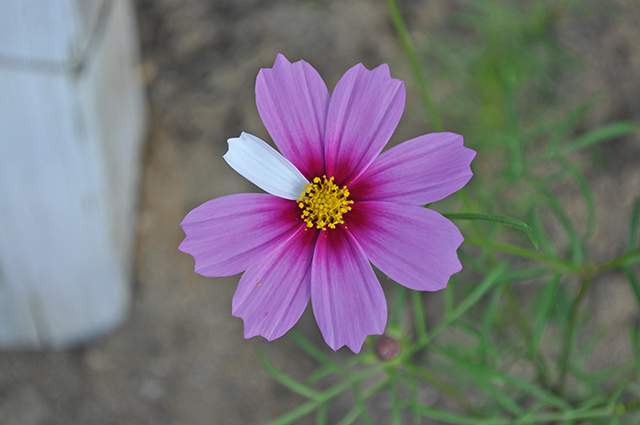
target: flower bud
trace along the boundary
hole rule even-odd
[[[388,336],[382,335],[376,342],[375,347],[375,351],[378,357],[383,360],[391,360],[395,358],[399,355],[401,349],[400,344],[397,340]]]

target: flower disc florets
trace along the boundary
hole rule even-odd
[[[336,228],[336,225],[345,223],[341,215],[351,210],[350,205],[354,203],[349,198],[349,191],[345,185],[341,188],[334,183],[334,177],[327,179],[326,174],[321,180],[318,176],[314,178],[312,183],[306,185],[305,190],[297,200],[299,206],[302,211],[302,218],[306,221],[308,229],[314,227],[323,230]]]

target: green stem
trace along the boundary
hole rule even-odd
[[[390,425],[401,425],[401,414],[399,406],[398,385],[396,373],[394,370],[390,374],[389,378],[391,382],[390,387],[388,392],[391,406],[390,413]]]
[[[418,342],[427,339],[426,322],[424,314],[423,305],[422,293],[417,291],[411,291],[411,300]]]
[[[388,324],[384,332],[394,337],[398,337],[403,334],[402,326],[403,324],[403,315],[406,309],[407,298],[409,290],[407,288],[400,285],[394,285],[393,292],[394,294],[392,307],[389,312]]]
[[[563,394],[567,376],[568,368],[570,362],[569,358],[571,354],[578,316],[580,306],[586,294],[590,281],[589,277],[582,280],[578,294],[575,299],[571,308],[570,316],[566,334],[564,340],[563,354],[560,360],[560,369],[561,367],[558,389],[558,394]]]
[[[396,1],[394,0],[387,0],[389,11],[397,34],[409,63],[412,72],[423,102],[425,109],[433,127],[436,132],[440,132],[444,131],[444,127],[436,106],[429,89],[426,81],[421,71],[417,56],[410,37],[407,28]]]
[[[599,273],[607,271],[623,266],[629,266],[635,263],[640,262],[640,248],[615,258],[596,268]]]

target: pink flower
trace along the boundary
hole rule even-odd
[[[391,78],[386,63],[370,71],[360,64],[349,69],[337,84],[331,97],[318,72],[305,61],[291,63],[282,55],[278,55],[273,68],[260,70],[256,84],[257,107],[265,126],[282,155],[258,138],[246,133],[229,140],[229,150],[224,157],[230,167],[270,194],[236,194],[209,201],[191,211],[181,224],[187,236],[178,249],[193,256],[197,273],[211,277],[228,276],[243,272],[232,302],[233,315],[244,320],[246,338],[260,335],[270,340],[280,337],[297,322],[310,300],[317,323],[327,344],[335,350],[346,344],[353,352],[359,352],[367,335],[382,334],[388,314],[385,297],[370,262],[392,279],[412,290],[433,291],[445,288],[451,275],[462,269],[456,251],[463,239],[456,226],[438,213],[420,206],[441,199],[463,187],[473,175],[469,166],[476,152],[464,147],[462,137],[452,133],[437,133],[420,136],[380,154],[398,124],[404,108],[405,89],[402,81]]]

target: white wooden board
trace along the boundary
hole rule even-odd
[[[126,316],[130,294],[131,253],[135,234],[135,211],[140,163],[140,151],[146,116],[143,89],[139,74],[136,32],[130,0],[0,0],[0,100],[0,347],[59,348],[95,337],[122,322]]]

